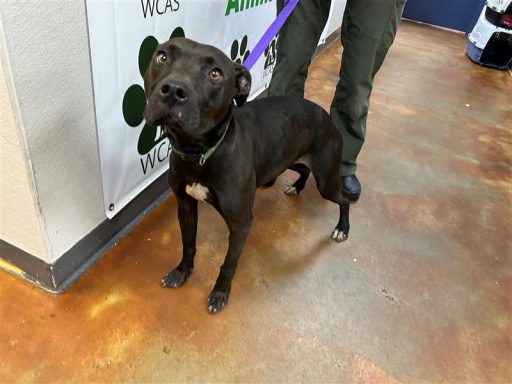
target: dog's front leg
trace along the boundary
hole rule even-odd
[[[194,259],[196,252],[196,242],[198,215],[197,210],[197,201],[189,196],[177,196],[178,210],[178,216],[181,232],[183,251],[182,259],[179,265],[165,276],[161,281],[162,286],[167,287],[177,288],[183,285],[183,284],[192,272]]]
[[[222,310],[227,303],[231,288],[231,284],[241,254],[252,226],[253,216],[252,211],[255,193],[255,182],[253,186],[249,188],[250,192],[243,193],[234,198],[234,195],[226,201],[220,202],[219,207],[216,207],[225,220],[229,230],[229,244],[226,256],[213,290],[208,298],[208,309],[210,313],[216,313]]]
[[[235,273],[239,258],[244,246],[252,225],[252,217],[249,221],[240,225],[232,226],[229,230],[229,244],[228,251],[213,290],[208,298],[208,309],[210,313],[216,313],[223,309],[227,303],[231,287],[231,283]]]

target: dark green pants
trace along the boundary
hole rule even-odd
[[[366,131],[366,122],[374,77],[381,65],[394,39],[399,21],[403,11],[405,0],[347,0],[341,28],[341,41],[344,47],[341,63],[340,76],[332,102],[330,112],[332,118],[343,139],[343,155],[340,175],[355,174],[356,160],[364,142]],[[329,15],[331,0],[301,0],[281,30],[279,35],[277,57],[272,79],[268,91],[269,95],[304,95],[304,87],[311,59]],[[284,0],[277,0],[278,12],[282,9]]]

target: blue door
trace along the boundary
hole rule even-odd
[[[405,7],[403,17],[413,20],[461,31],[466,32],[470,32],[477,20],[485,4],[485,0],[407,0]]]

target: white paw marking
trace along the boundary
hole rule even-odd
[[[331,237],[337,242],[341,242],[346,240],[347,239],[347,235],[342,231],[338,229],[335,229],[333,232]]]
[[[194,183],[186,186],[185,192],[192,197],[199,201],[205,202],[208,197],[209,192],[208,188],[204,186],[199,183]]]
[[[288,195],[297,195],[298,193],[296,187],[292,186],[288,186],[285,190],[284,193]]]

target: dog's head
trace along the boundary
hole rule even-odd
[[[173,38],[157,47],[144,77],[145,92],[148,100],[144,113],[146,121],[152,125],[161,125],[192,138],[199,138],[216,125],[228,114],[233,98],[239,107],[247,100],[251,85],[251,77],[249,71],[243,66],[232,61],[220,50],[212,46],[201,44],[186,38]]]

